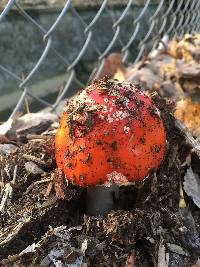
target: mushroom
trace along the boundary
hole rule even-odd
[[[81,187],[87,187],[86,212],[93,215],[103,215],[113,208],[113,193],[117,195],[119,186],[132,184],[144,180],[151,172],[156,170],[162,162],[166,148],[166,133],[159,111],[156,107],[151,98],[134,85],[128,82],[122,82],[105,78],[93,83],[73,97],[68,103],[60,121],[59,127],[55,137],[55,156],[58,167],[63,171],[67,180]]]

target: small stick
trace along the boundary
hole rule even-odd
[[[14,169],[13,176],[13,177],[12,181],[6,184],[4,188],[4,192],[1,200],[0,207],[0,212],[3,212],[7,201],[7,199],[12,197],[13,189],[13,187],[11,187],[15,184],[17,173],[17,164]]]
[[[46,198],[48,197],[53,187],[53,182],[49,183],[49,184],[46,191],[44,195]]]
[[[186,204],[184,197],[183,189],[181,181],[181,179],[179,176],[179,207],[182,208],[186,208],[187,205]]]
[[[46,165],[46,162],[42,160],[41,159],[31,155],[25,154],[24,153],[23,158],[24,158],[31,161],[38,163],[42,165]]]
[[[11,232],[6,231],[8,232],[7,233],[6,238],[5,238],[1,241],[0,242],[0,246],[2,246],[7,243],[11,241],[19,232],[26,223],[30,222],[31,218],[30,216],[28,217],[26,217],[21,220],[14,228],[13,227]]]
[[[11,187],[10,183],[7,183],[4,188],[4,191],[2,199],[0,205],[0,212],[3,212],[8,198],[12,193],[12,185]]]
[[[25,195],[31,191],[29,190],[32,190],[33,189],[35,185],[48,182],[53,180],[52,176],[51,178],[43,179],[44,180],[39,180],[31,184],[27,189],[23,195]]]
[[[123,267],[134,267],[135,265],[135,252],[134,249],[131,253],[131,254],[128,255],[125,266]]]
[[[8,178],[11,179],[9,172],[8,165],[6,165],[4,169],[4,170],[6,173]]]
[[[28,114],[30,114],[30,111],[29,104],[27,96],[24,98],[26,110],[27,115]]]
[[[186,126],[177,120],[175,120],[175,126],[179,129],[186,139],[189,145],[190,144],[192,146],[193,150],[198,156],[200,159],[200,142],[199,142],[193,138],[192,134],[189,131]]]
[[[30,114],[30,111],[29,104],[27,96],[25,96],[24,100],[26,112],[28,114]],[[22,73],[21,77],[22,81],[24,81],[26,77],[24,73]]]
[[[41,140],[39,139],[45,140],[49,139],[49,136],[47,135],[40,135],[28,134],[27,137],[28,140]]]
[[[11,182],[13,186],[15,184],[17,175],[17,165],[15,165],[13,174],[13,178]]]
[[[2,191],[4,187],[4,180],[3,171],[1,168],[1,175],[0,179],[1,177],[0,184],[0,196],[2,193]]]

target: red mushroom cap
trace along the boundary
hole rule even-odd
[[[67,179],[75,184],[82,186],[98,185],[108,183],[125,184],[143,180],[152,171],[156,170],[162,161],[166,150],[166,135],[160,113],[150,98],[135,86],[130,83],[104,79],[93,83],[70,100],[62,117],[60,123],[55,139],[55,156],[58,167],[62,169]]]

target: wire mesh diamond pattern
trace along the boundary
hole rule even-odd
[[[140,12],[134,12],[138,5],[138,1],[129,0],[127,1],[121,1],[121,9],[117,12],[112,12],[116,8],[115,1],[107,0],[97,2],[95,14],[91,16],[90,21],[84,19],[73,0],[66,1],[61,11],[51,26],[47,29],[33,17],[29,13],[19,1],[15,0],[9,0],[5,5],[0,15],[0,24],[6,20],[10,12],[14,9],[42,36],[42,40],[44,47],[43,51],[37,61],[29,72],[23,77],[9,68],[9,64],[0,66],[0,72],[6,74],[16,82],[16,90],[21,90],[21,96],[11,114],[10,118],[14,117],[16,113],[20,110],[26,97],[30,98],[46,107],[48,107],[53,111],[65,96],[71,86],[79,88],[99,77],[104,66],[106,57],[113,51],[121,52],[123,64],[127,64],[140,61],[145,53],[152,51],[157,47],[162,38],[166,35],[171,38],[189,33],[199,32],[200,24],[200,0],[162,0],[158,1],[152,0],[141,1],[140,6]],[[66,73],[67,80],[64,86],[58,91],[53,103],[42,98],[30,91],[30,84],[37,82],[37,75],[40,71],[42,66],[51,53],[53,53],[57,61],[64,66]],[[60,52],[55,45],[54,40],[59,37],[56,34],[60,26],[63,22],[63,18],[70,15],[79,23],[78,33],[74,32],[74,37],[78,40],[79,33],[84,37],[82,42],[77,42],[78,49],[76,55],[72,58],[70,56]],[[93,51],[93,69],[86,73],[87,78],[83,80],[76,71],[82,59],[87,59],[88,51]],[[102,20],[105,14],[110,20],[110,32],[104,38],[104,26]],[[131,26],[128,31],[124,28],[124,24],[128,19]],[[150,7],[152,4],[156,7],[150,13]],[[103,45],[99,46],[98,37],[102,40]],[[140,34],[144,27],[146,30],[145,34]],[[133,44],[136,49],[133,54]],[[70,38],[67,42],[73,42]],[[106,40],[107,36],[109,36],[109,40]],[[59,38],[58,42],[63,42]],[[69,23],[68,27],[72,27]]]

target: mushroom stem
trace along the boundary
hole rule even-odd
[[[114,184],[108,187],[104,186],[89,187],[87,188],[86,203],[86,213],[90,215],[97,216],[102,216],[106,214],[111,210],[113,209],[114,205],[114,199],[117,198],[118,198],[119,188],[117,185]]]

